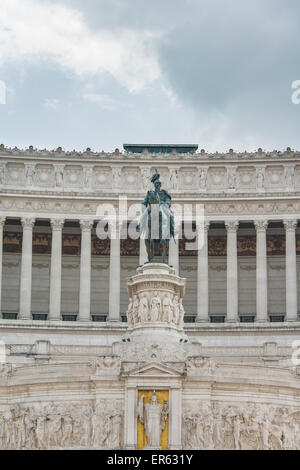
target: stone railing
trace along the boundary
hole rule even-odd
[[[248,193],[252,194],[291,193],[300,192],[300,155],[292,152],[266,154],[262,153],[250,154],[190,154],[182,156],[174,155],[139,155],[115,153],[107,154],[60,152],[5,150],[0,153],[0,189],[7,192],[24,191],[28,192],[79,193],[142,193],[151,187],[150,178],[154,168],[158,168],[164,187],[177,196],[183,193],[234,194]]]

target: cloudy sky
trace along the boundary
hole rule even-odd
[[[223,151],[232,148],[238,151],[252,151],[260,147],[267,150],[284,149],[288,146],[300,150],[300,106],[292,103],[292,83],[300,78],[300,0],[22,0],[0,0],[0,80],[6,84],[6,104],[0,104],[0,142],[8,146],[54,148],[61,146],[66,150],[91,148],[95,151],[122,148],[122,143],[197,143],[208,151]]]

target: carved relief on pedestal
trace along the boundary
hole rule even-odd
[[[98,400],[95,405],[93,402],[79,403],[59,402],[44,404],[16,405],[9,407],[0,413],[0,446],[2,450],[59,449],[86,448],[109,449],[119,449],[122,445],[122,434],[123,412],[121,402],[110,400]]]
[[[255,403],[233,404],[214,401],[216,402],[200,402],[186,405],[183,411],[183,445],[185,449],[225,449],[248,450],[277,450],[300,449],[300,409]]]
[[[164,322],[169,324],[173,324],[179,327],[183,327],[184,309],[182,302],[183,299],[176,295],[169,292],[159,291],[158,290],[149,295],[145,293],[140,295],[134,294],[129,300],[129,305],[127,313],[128,324],[132,327],[139,323],[154,322]]]
[[[164,323],[167,325],[173,325],[179,328],[183,329],[184,308],[182,303],[185,289],[185,280],[176,276],[173,269],[168,266],[163,264],[149,263],[138,269],[136,275],[128,279],[127,284],[129,299],[129,304],[127,312],[127,317],[130,328],[133,328],[139,324],[147,325],[149,323]]]

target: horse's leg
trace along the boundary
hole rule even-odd
[[[167,247],[167,241],[163,239],[160,242],[161,251],[162,257],[162,261],[165,265],[166,263]]]
[[[147,251],[148,261],[149,263],[151,260],[151,243],[149,239],[145,239],[146,251]]]
[[[154,261],[154,242],[152,239],[150,242],[150,262]]]

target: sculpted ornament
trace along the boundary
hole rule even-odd
[[[201,403],[193,404],[183,412],[183,445],[185,449],[205,449],[268,450],[287,450],[300,448],[300,440],[298,432],[300,425],[300,409],[276,407],[271,405],[249,403],[232,405],[221,402]]]
[[[139,295],[135,294],[129,300],[128,308],[126,314],[129,328],[133,328],[136,324],[150,322],[164,322],[169,324],[173,324],[181,328],[183,327],[185,311],[181,300],[179,296],[166,292],[159,293],[158,291],[154,291],[149,302],[146,294]]]
[[[188,375],[212,375],[216,372],[217,366],[217,364],[211,359],[209,358],[193,357],[188,359],[187,364],[187,371]]]
[[[176,169],[171,169],[170,172],[170,189],[173,190],[178,190],[179,186],[179,179],[178,170]]]
[[[63,186],[64,170],[64,165],[56,165],[54,166],[55,174],[55,181],[56,187],[60,188],[61,187]]]
[[[0,184],[3,185],[5,184],[5,164],[0,164]]]
[[[207,181],[207,169],[205,169],[201,168],[199,174],[199,185],[200,189],[206,189]]]
[[[102,356],[104,357],[99,357],[93,360],[91,364],[91,366],[93,370],[96,375],[119,375],[121,366],[120,358],[117,356]]]
[[[288,191],[293,191],[294,189],[294,185],[295,169],[294,167],[287,166],[284,170],[285,185]]]
[[[111,400],[98,401],[94,410],[90,403],[55,403],[28,405],[17,405],[0,412],[0,446],[2,450],[63,449],[93,448],[102,449],[119,449],[122,445],[122,425],[123,413],[120,402],[115,402]]]
[[[34,184],[35,166],[36,165],[30,164],[25,166],[26,184],[28,186],[33,186]]]
[[[235,188],[236,190],[236,168],[234,167],[229,167],[228,170],[228,175],[227,173],[228,181],[228,189],[234,190]]]
[[[260,190],[264,190],[265,186],[265,168],[257,168],[256,178],[257,180],[257,189]]]

